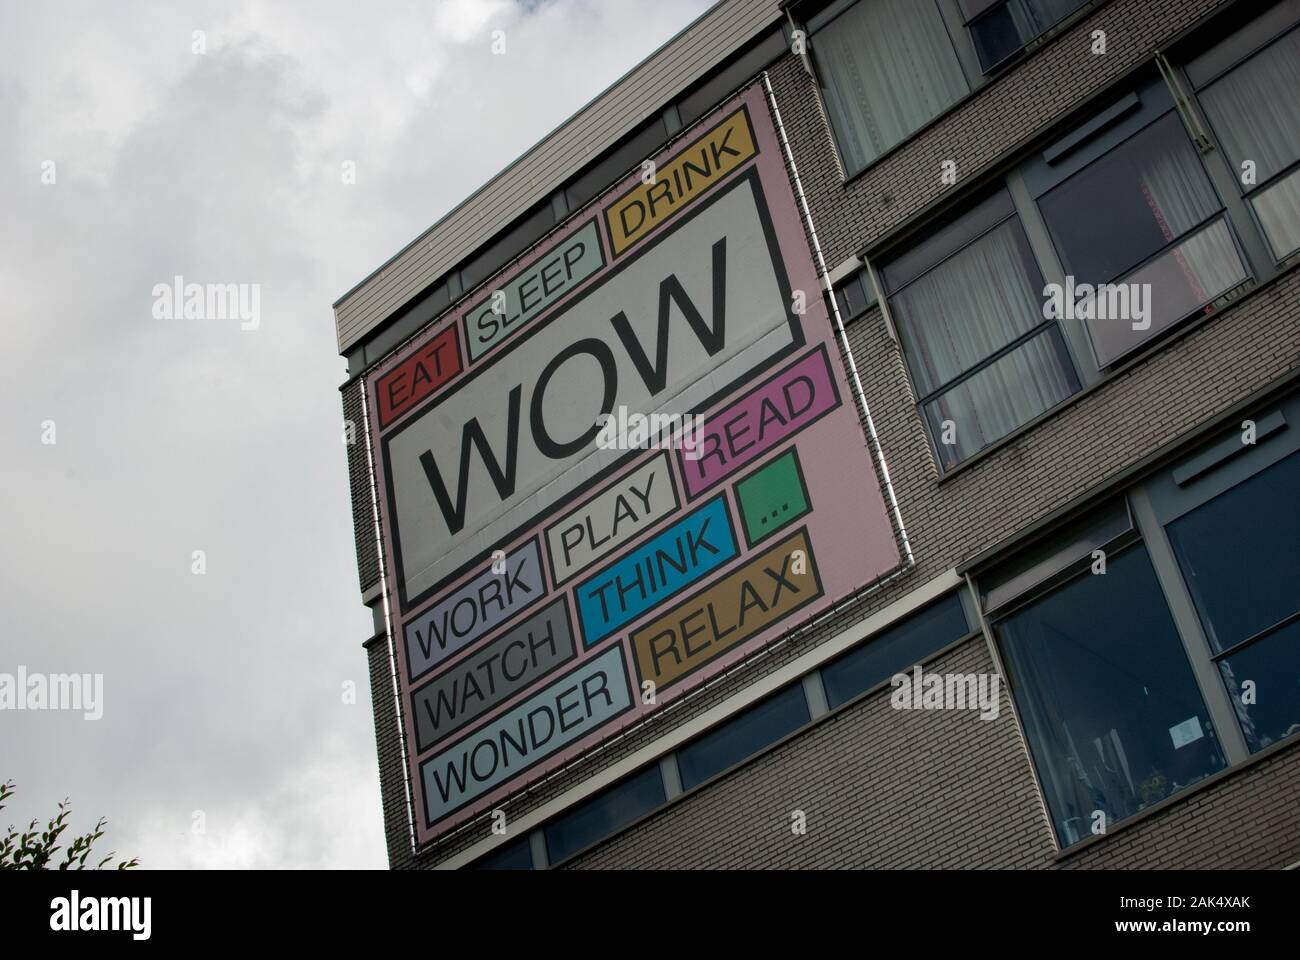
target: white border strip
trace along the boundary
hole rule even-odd
[[[868,433],[869,444],[892,515],[898,529],[898,537],[903,555],[902,570],[910,569],[915,563],[911,546],[872,417],[863,389],[856,362],[849,344],[833,289],[828,286],[830,304],[842,349],[849,366],[857,398],[861,406]],[[796,193],[808,230],[822,284],[829,285],[829,275],[798,170],[792,153],[767,71],[763,71],[762,81],[791,174]]]
[[[402,779],[404,788],[408,838],[412,855],[417,853],[413,800],[409,770],[409,759],[401,707],[401,697],[390,603],[388,593],[383,545],[384,541],[380,518],[377,486],[374,465],[368,407],[368,377],[363,377],[360,382],[363,422],[365,429],[366,450],[379,571],[379,580],[383,605],[385,630],[393,694],[394,716],[402,761]],[[371,690],[372,699],[376,693]]]
[[[787,684],[796,680],[943,595],[966,584],[954,569],[950,569],[741,691],[624,758],[594,774],[581,784],[527,813],[509,821],[511,834],[490,836],[436,865],[436,869],[458,869],[535,828],[637,769],[645,766]]]

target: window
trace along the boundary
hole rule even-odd
[[[1100,810],[1107,827],[1168,797],[1224,767],[1226,761],[1144,545],[1140,542],[1109,552],[1105,575],[1092,573],[1088,565],[1057,589],[1021,604],[995,623],[1011,686],[1061,846],[1066,847],[1090,836]]]
[[[1300,500],[1300,452],[1295,452],[1171,523],[1167,528],[1171,544],[1205,630],[1250,750],[1256,751],[1300,730]]]
[[[822,679],[829,708],[833,709],[916,664],[923,662],[937,652],[970,632],[959,594],[954,592],[901,622],[888,628],[822,668]]]
[[[875,289],[868,272],[865,268],[860,270],[834,288],[834,295],[839,308],[842,320],[846,322],[857,317],[876,303]]]
[[[533,864],[530,839],[527,835],[520,839],[505,844],[469,865],[470,870],[533,870]]]
[[[811,718],[802,683],[796,683],[727,721],[678,751],[677,759],[682,788],[688,790],[739,763],[809,722]]]
[[[1198,98],[1270,245],[1273,254],[1278,261],[1300,251],[1300,115],[1295,107],[1300,100],[1300,29],[1292,28],[1241,63],[1223,73],[1224,59],[1237,57],[1243,44],[1258,42],[1260,30],[1296,21],[1297,4],[1283,3],[1187,65],[1187,74],[1198,90]]]
[[[930,121],[970,90],[935,0],[859,0],[854,4],[837,3],[808,21],[812,50],[823,85],[823,93],[847,174],[857,173]]]
[[[1079,382],[1056,321],[1045,319],[1041,296],[1044,281],[1007,193],[998,192],[934,238],[885,267],[883,277],[913,381],[942,466],[947,468],[993,443],[1078,391]]]
[[[987,72],[1017,54],[1030,42],[1083,6],[1089,0],[959,0],[982,68]]]
[[[545,825],[544,832],[549,862],[555,864],[599,841],[665,803],[667,798],[664,781],[658,764],[645,768],[566,812]]]
[[[1099,367],[1109,366],[1142,343],[1197,311],[1249,278],[1217,196],[1176,111],[1169,111],[1047,192],[1037,201],[1067,275],[1077,284],[1145,285],[1139,289],[1150,292],[1139,312],[1132,294],[1103,306],[1099,295],[1096,309],[1086,323]]]

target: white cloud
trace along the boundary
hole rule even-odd
[[[573,0],[537,4],[405,2],[376,7],[342,2],[83,3],[0,4],[0,235],[0,284],[8,360],[0,400],[6,508],[0,515],[0,668],[105,673],[105,718],[95,723],[60,714],[0,714],[0,777],[15,777],[21,790],[3,823],[48,816],[60,798],[71,795],[78,823],[109,816],[107,844],[152,866],[377,866],[385,859],[363,641],[371,626],[358,594],[338,393],[344,366],[336,354],[330,302],[702,11],[704,0],[612,4]],[[195,282],[260,283],[263,326],[249,333],[226,321],[158,321],[150,313],[152,287],[179,274]],[[487,32],[507,29],[508,53],[494,57]],[[343,680],[356,682],[360,703],[345,706],[338,691]],[[57,184],[41,185],[41,160],[57,160]],[[56,421],[58,444],[41,445],[41,423]],[[208,573],[190,573],[194,549],[207,551]],[[194,29],[207,31],[207,53],[190,52]],[[207,814],[207,834],[189,833],[195,809]],[[342,162],[356,163],[356,186],[341,183]]]

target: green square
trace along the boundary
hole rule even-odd
[[[734,490],[740,509],[746,541],[753,546],[792,523],[810,511],[810,506],[795,448],[787,452],[735,484]]]

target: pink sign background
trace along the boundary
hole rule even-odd
[[[506,798],[702,684],[899,566],[899,551],[847,379],[763,88],[756,84],[697,125],[656,160],[661,167],[719,119],[744,106],[748,113],[759,153],[707,189],[713,195],[741,176],[757,174],[791,289],[804,292],[807,310],[799,319],[805,342],[796,351],[703,410],[705,434],[747,406],[757,415],[764,380],[796,364],[824,382],[828,364],[838,401],[792,432],[775,432],[724,471],[710,462],[701,471],[678,454],[669,458],[683,500],[724,490],[740,548],[737,556],[693,585],[697,590],[725,577],[771,546],[776,538],[746,550],[740,528],[734,483],[795,446],[811,508],[798,522],[807,528],[824,594],[820,599],[720,656],[648,705],[642,702],[627,636],[673,607],[675,598],[648,611],[589,649],[575,633],[578,657],[557,673],[538,679],[420,756],[407,755],[418,843],[427,842],[499,805]],[[616,646],[622,647],[634,707],[436,821],[427,823],[421,762],[469,738],[561,676]],[[571,289],[547,313],[563,312],[565,304],[602,279],[610,269],[638,256],[635,245],[617,258],[611,257],[600,211],[640,181],[635,172],[500,276],[492,278],[367,376],[372,444],[423,414],[455,390],[469,372],[512,344],[508,337],[471,363],[461,336],[462,372],[427,398],[380,429],[375,383],[483,300],[484,292],[500,286],[598,215],[607,266]],[[405,610],[397,601],[391,506],[381,495],[380,512],[387,590],[393,606],[392,622],[407,750],[413,754],[416,742],[404,626],[484,570],[477,569],[440,586],[434,595]],[[588,493],[557,501],[526,530],[498,547],[511,555]],[[515,613],[438,666],[438,673],[451,669],[530,614]],[[679,519],[691,505],[683,503],[682,509],[654,523],[601,562],[623,556]],[[556,588],[547,568],[548,600],[566,594],[573,624],[579,622],[572,590],[581,577]],[[644,449],[619,465],[618,474],[630,473],[661,453]],[[379,490],[386,489],[383,459],[372,450]],[[655,231],[672,231],[672,219]]]

